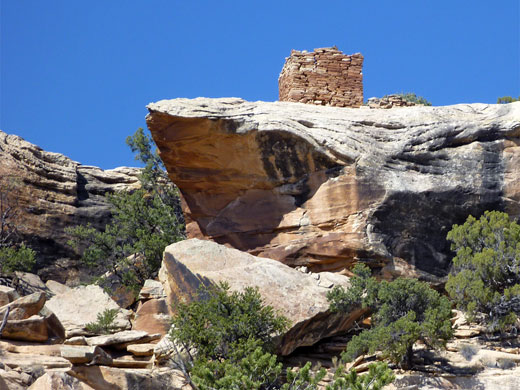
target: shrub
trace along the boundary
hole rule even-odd
[[[514,102],[519,101],[520,101],[520,95],[518,98],[514,98],[510,96],[505,96],[503,97],[499,97],[497,100],[497,104],[505,104]]]
[[[0,248],[0,273],[10,273],[16,271],[31,272],[34,268],[36,264],[36,252],[22,244],[20,247],[11,246],[2,248]]]
[[[176,309],[177,313],[172,321],[173,326],[169,337],[181,343],[186,350],[196,349],[200,358],[215,360],[228,358],[233,344],[250,339],[254,339],[260,347],[270,350],[273,344],[273,336],[282,332],[286,329],[288,322],[286,318],[277,314],[271,306],[264,306],[258,290],[248,287],[243,292],[229,291],[229,285],[225,283],[204,288],[200,291],[197,299],[188,304],[180,303]]]
[[[97,321],[92,323],[88,323],[85,325],[85,329],[90,332],[97,334],[108,334],[112,333],[117,329],[114,323],[114,321],[118,313],[118,309],[106,309],[97,315]]]
[[[177,189],[169,180],[157,152],[152,151],[153,140],[144,134],[143,129],[138,129],[133,137],[127,138],[127,143],[136,154],[136,158],[145,164],[140,176],[141,188],[131,193],[123,192],[109,195],[108,199],[112,206],[112,219],[102,232],[90,226],[78,226],[68,230],[72,237],[68,243],[82,253],[82,259],[87,266],[97,268],[101,274],[108,270],[120,278],[123,284],[130,287],[137,293],[145,280],[155,276],[161,264],[163,251],[166,246],[184,238],[184,226]]]
[[[341,367],[337,369],[334,375],[333,381],[331,385],[327,385],[326,390],[380,390],[386,385],[391,383],[395,380],[395,376],[386,363],[379,362],[370,365],[367,373],[360,375],[353,369],[347,372]]]
[[[400,96],[403,100],[417,104],[419,104],[427,106],[432,106],[432,103],[421,96],[418,96],[414,93],[409,92],[407,93],[400,93],[394,94]],[[389,95],[385,95],[384,98],[388,96]]]
[[[410,102],[427,106],[432,106],[432,103],[421,96],[418,96],[414,93],[401,93],[398,95],[402,96],[403,100]]]
[[[183,371],[190,384],[197,390],[230,390],[268,390],[318,390],[318,384],[326,374],[324,368],[312,373],[310,362],[298,370],[287,369],[285,381],[282,376],[282,365],[272,352],[274,337],[287,328],[287,320],[274,312],[272,307],[263,305],[257,289],[247,288],[242,292],[230,292],[227,284],[223,283],[216,286],[205,287],[200,290],[195,301],[176,305],[177,312],[172,321],[173,325],[169,335],[172,341],[175,355],[173,363]],[[345,373],[339,369],[330,389],[360,389],[373,390],[380,389],[368,383],[387,383],[391,375],[385,370],[371,368],[372,375],[369,380],[351,373]]]
[[[357,306],[368,308],[372,311],[372,328],[352,338],[342,356],[344,360],[349,361],[364,353],[373,353],[378,350],[382,351],[383,355],[400,364],[404,367],[412,367],[413,344],[419,340],[431,347],[443,347],[452,334],[450,318],[451,314],[451,306],[447,298],[443,297],[425,283],[414,279],[399,278],[391,282],[383,281],[378,283],[370,274],[370,270],[364,264],[359,264],[354,267],[354,275],[351,279],[351,288],[346,290],[339,286],[334,287],[327,296],[331,304],[331,310],[336,311],[349,312]]]
[[[514,324],[520,312],[520,225],[510,219],[507,214],[495,211],[486,211],[478,220],[471,215],[463,225],[454,225],[447,237],[452,243],[451,248],[456,253],[446,287],[448,292],[459,308],[465,312],[470,320],[480,320],[488,325],[491,331],[502,331]]]

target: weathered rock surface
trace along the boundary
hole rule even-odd
[[[169,330],[171,323],[171,319],[170,312],[166,298],[161,298],[159,299],[150,299],[140,303],[136,311],[134,319],[132,321],[132,329],[135,330],[145,331],[151,334],[154,333],[159,333],[164,336]]]
[[[257,287],[265,303],[272,306],[290,320],[290,328],[280,341],[279,350],[285,356],[298,347],[311,345],[321,339],[346,330],[361,313],[356,311],[351,317],[330,313],[326,294],[333,285],[349,286],[348,278],[342,275],[325,272],[318,274],[306,274],[291,268],[279,262],[268,259],[256,257],[210,241],[190,239],[168,246],[165,250],[163,264],[159,273],[159,278],[163,284],[170,304],[184,300],[191,300],[201,284],[213,284],[223,281],[229,283],[231,290],[242,290],[247,287]]]
[[[20,297],[16,290],[14,288],[6,286],[1,286],[0,284],[0,307],[9,304],[9,303],[14,301]]]
[[[41,293],[34,293],[29,295],[24,296],[9,304],[0,308],[0,316],[2,320],[9,306],[10,310],[8,317],[8,320],[21,320],[26,319],[36,314],[38,314],[45,304],[46,298],[45,294]]]
[[[90,363],[108,365],[112,364],[112,358],[103,349],[98,346],[66,345],[61,346],[61,357],[69,361],[74,364],[79,364]]]
[[[450,260],[449,245],[445,238],[453,223],[462,223],[469,214],[478,215],[489,209],[501,209],[518,218],[520,213],[520,103],[501,105],[474,104],[439,107],[410,107],[380,110],[322,107],[288,102],[252,103],[237,98],[217,99],[198,98],[167,100],[149,104],[147,122],[171,178],[183,194],[188,236],[209,239],[264,257],[276,259],[292,266],[307,265],[311,271],[342,270],[359,260],[365,260],[376,266],[401,258],[427,276],[444,276]]]
[[[168,390],[188,390],[192,388],[186,383],[180,372],[167,368],[158,369],[153,372],[149,370],[139,369],[124,369],[100,366],[76,366],[66,373],[80,380],[95,389],[112,390],[141,389]]]
[[[96,167],[82,165],[61,154],[45,151],[15,135],[8,135],[0,130],[0,186],[6,186],[8,181],[12,184],[12,198],[17,200],[19,227],[24,238],[38,254],[39,265],[45,267],[39,272],[45,280],[51,278],[63,282],[77,282],[73,269],[65,273],[60,266],[70,267],[75,263],[70,261],[78,255],[66,244],[69,238],[64,229],[71,226],[89,223],[98,228],[104,227],[110,219],[110,209],[105,194],[116,191],[125,191],[137,187],[139,169],[123,167],[104,171]]]
[[[161,335],[157,334],[150,335],[144,331],[129,330],[110,334],[87,338],[86,341],[89,346],[109,346],[113,347],[117,349],[125,349],[129,345],[139,343],[148,343],[149,341],[156,340],[160,339]]]
[[[29,388],[29,390],[95,390],[95,389],[62,371],[48,371],[43,375],[36,380]]]
[[[119,307],[102,288],[96,285],[89,285],[72,288],[62,289],[50,299],[46,303],[45,307],[52,311],[64,326],[67,338],[89,334],[85,328],[86,323],[97,322],[97,315],[107,309],[115,309],[119,311],[114,322],[116,328],[123,330],[131,327],[129,320],[130,316],[130,312]]]

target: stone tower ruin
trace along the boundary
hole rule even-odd
[[[287,57],[279,78],[279,100],[283,101],[343,107],[360,107],[363,103],[363,91],[362,74],[363,58],[362,54],[345,55],[335,47],[316,49],[312,52],[292,50],[290,57]]]

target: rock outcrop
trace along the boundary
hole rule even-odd
[[[404,260],[424,278],[445,276],[451,257],[445,238],[453,223],[462,223],[469,214],[478,215],[488,209],[501,209],[516,217],[520,216],[520,103],[503,105],[467,104],[442,107],[412,107],[378,110],[323,107],[288,102],[252,103],[236,98],[216,99],[197,98],[168,100],[150,104],[147,122],[170,176],[182,193],[188,236],[213,240],[259,256],[275,259],[292,266],[306,266],[312,271],[343,271],[357,261],[365,261],[374,267]]]
[[[111,217],[110,208],[105,195],[117,191],[127,191],[137,187],[139,183],[137,177],[140,169],[123,167],[104,171],[97,167],[82,165],[61,154],[48,152],[14,135],[8,135],[0,130],[0,191],[4,191],[8,186],[11,193],[11,198],[18,211],[17,224],[23,238],[38,253],[38,264],[41,269],[39,273],[45,280],[50,278],[63,282],[76,277],[72,269],[64,273],[62,269],[72,267],[71,260],[78,256],[66,243],[71,238],[65,233],[65,228],[89,223],[96,228],[103,228]]]

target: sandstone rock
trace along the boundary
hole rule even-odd
[[[318,106],[284,102],[247,102],[237,98],[217,99],[198,98],[166,100],[148,105],[147,122],[171,178],[178,186],[183,196],[188,236],[213,240],[259,256],[272,258],[293,266],[307,266],[310,271],[339,271],[350,268],[353,262],[364,260],[379,268],[395,258],[401,258],[419,271],[437,276],[445,276],[452,256],[445,236],[454,223],[463,223],[469,214],[478,215],[489,209],[503,209],[516,218],[520,214],[520,103],[501,105],[474,104],[439,107],[406,107],[389,110],[368,110]]]
[[[39,314],[44,317],[48,330],[49,336],[55,338],[59,340],[65,340],[66,336],[66,332],[64,327],[61,323],[57,316],[46,307],[44,306]]]
[[[44,375],[37,379],[29,388],[29,390],[97,390],[84,383],[62,371],[47,371]]]
[[[149,334],[143,331],[128,330],[112,334],[93,337],[87,338],[86,341],[89,346],[110,346],[117,349],[125,349],[129,345],[139,343],[147,343],[150,341],[160,339],[161,335],[159,334]]]
[[[109,365],[112,363],[112,359],[110,355],[106,353],[103,349],[98,346],[91,346],[69,345],[63,345],[61,348],[61,357],[69,361],[74,364],[83,364],[87,363],[99,365]]]
[[[0,350],[20,354],[46,355],[47,356],[61,356],[60,348],[62,347],[58,344],[46,344],[26,342],[16,341],[2,340],[0,343]],[[1,363],[1,356],[0,361]]]
[[[354,320],[361,315],[363,311],[356,311],[348,317],[330,313],[326,294],[333,285],[349,286],[348,278],[339,274],[321,273],[318,280],[313,274],[305,274],[270,259],[260,258],[208,241],[191,239],[168,246],[165,251],[162,267],[159,272],[159,278],[163,284],[170,304],[184,300],[191,300],[201,284],[214,283],[225,281],[229,283],[231,290],[241,290],[247,287],[257,287],[265,303],[272,306],[290,320],[290,328],[282,338],[279,348],[282,354],[287,355],[300,346],[308,346],[323,338],[343,331],[349,328]],[[325,286],[319,279],[326,279]]]
[[[35,315],[28,318],[19,320],[8,320],[4,329],[3,328],[2,337],[4,338],[17,340],[34,341],[42,342],[47,340],[49,336],[47,324],[44,317]]]
[[[114,359],[110,365],[111,367],[126,368],[151,369],[152,369],[152,361],[149,356],[142,356],[127,355]]]
[[[147,344],[138,344],[128,345],[127,350],[129,352],[136,356],[152,356],[155,348],[157,344],[145,343]]]
[[[8,316],[8,320],[21,320],[26,319],[34,315],[38,314],[45,304],[46,298],[44,293],[39,292],[26,296],[20,298],[6,306],[0,307],[0,316],[2,319],[7,311],[7,307],[10,306],[10,311]]]
[[[76,337],[72,337],[66,340],[65,340],[64,344],[69,345],[88,345],[85,337],[83,336],[74,336]]]
[[[111,367],[99,366],[74,366],[66,373],[86,383],[95,389],[112,390],[143,389],[166,390],[189,390],[192,388],[187,385],[181,373],[178,371],[167,368],[161,368],[153,371],[149,370],[135,369],[123,369]]]
[[[168,304],[165,298],[159,299],[150,299],[142,303],[140,303],[136,311],[135,316],[132,322],[132,330],[146,331],[151,334],[158,333],[164,336],[168,331],[170,327],[171,317],[168,307]]]
[[[520,386],[520,367],[510,370],[490,369],[478,374],[469,376],[465,375],[458,376],[453,374],[439,375],[420,373],[413,373],[398,374],[395,382],[384,388],[389,390],[406,389],[430,390],[457,389],[508,390],[517,390]]]
[[[140,170],[132,168],[120,168],[104,171],[98,168],[82,165],[60,154],[47,152],[15,135],[9,135],[0,131],[0,178],[15,178],[14,195],[19,210],[20,228],[23,237],[38,254],[39,263],[45,266],[39,272],[45,280],[50,278],[63,282],[78,282],[80,277],[77,268],[78,264],[74,260],[78,255],[66,244],[70,237],[64,230],[66,227],[90,223],[97,228],[103,228],[111,217],[109,205],[106,198],[107,193],[135,188],[139,185],[137,177]],[[65,272],[60,266],[70,267]]]
[[[4,306],[14,301],[20,297],[19,295],[14,288],[0,285],[0,307]]]
[[[61,368],[69,368],[72,364],[59,356],[52,356],[27,353],[19,353],[3,352],[0,358],[0,362],[6,366],[12,369],[18,368],[23,369],[30,369],[39,366],[41,366],[46,369]]]
[[[52,295],[62,294],[68,292],[71,288],[63,284],[53,280],[48,280],[45,284],[45,285]]]
[[[166,297],[161,281],[151,280],[146,280],[140,292],[138,299],[142,300],[151,299],[160,299]]]
[[[25,373],[12,370],[5,370],[0,368],[0,390],[26,390],[31,383],[31,376]]]
[[[107,309],[115,309],[120,310],[115,321],[115,326],[119,329],[127,329],[131,327],[129,322],[130,312],[121,308],[99,286],[93,285],[88,285],[69,289],[63,293],[55,295],[47,301],[46,307],[56,315],[63,325],[66,331],[66,338],[88,334],[84,327],[88,323],[97,321],[97,315]]]
[[[37,292],[41,292],[48,295],[50,291],[38,275],[31,273],[27,272],[23,272],[17,271],[15,273],[16,277],[15,284],[16,282],[16,287],[23,295],[27,295],[32,294]]]

